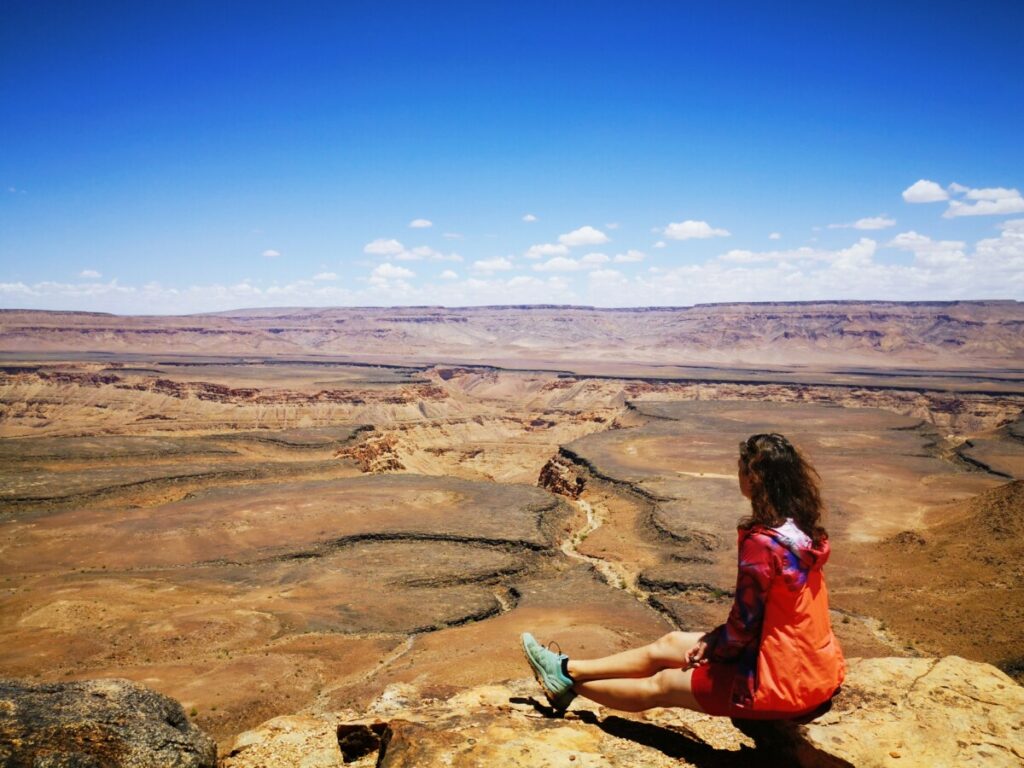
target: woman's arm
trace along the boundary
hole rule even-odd
[[[708,633],[706,650],[702,657],[714,661],[730,661],[736,659],[749,645],[759,643],[767,595],[775,570],[774,551],[764,535],[752,534],[745,537],[740,545],[737,581],[734,600],[727,622]]]

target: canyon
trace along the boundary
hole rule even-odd
[[[672,629],[707,630],[726,619],[735,575],[735,526],[746,510],[736,482],[736,443],[754,432],[781,431],[800,446],[821,473],[834,555],[827,569],[835,630],[849,658],[903,658],[908,667],[951,654],[997,666],[1019,682],[1024,675],[1024,359],[1024,306],[1014,302],[835,302],[609,310],[581,307],[365,308],[252,310],[184,317],[119,317],[97,314],[0,310],[0,675],[44,684],[124,677],[180,701],[191,720],[217,740],[221,758],[231,765],[238,736],[276,718],[295,717],[322,731],[331,713],[412,712],[416,701],[391,702],[397,691],[421,701],[483,696],[528,697],[517,636],[527,630],[573,654],[602,655],[649,641]],[[726,722],[701,732],[716,759],[716,763],[749,741]]]

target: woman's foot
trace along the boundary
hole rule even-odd
[[[523,633],[521,637],[524,653],[538,682],[544,691],[545,695],[552,707],[559,711],[564,711],[576,696],[573,686],[573,681],[565,672],[563,662],[569,658],[563,654],[557,654],[541,646],[530,633]]]

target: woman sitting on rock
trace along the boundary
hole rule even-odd
[[[579,660],[541,647],[528,632],[521,637],[525,654],[552,707],[562,712],[577,694],[608,707],[626,711],[639,711],[656,707],[684,707],[713,715],[752,719],[787,719],[812,713],[832,697],[844,678],[845,661],[830,624],[827,592],[822,571],[830,551],[826,530],[819,524],[822,509],[815,470],[782,434],[757,434],[740,443],[738,474],[741,493],[751,501],[752,514],[740,524],[738,540],[738,574],[734,602],[726,623],[705,634],[675,631],[646,646],[597,659]]]

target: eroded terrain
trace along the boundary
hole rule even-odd
[[[822,474],[835,553],[829,572],[836,629],[850,655],[958,654],[1015,668],[1024,624],[1021,541],[1024,390],[1009,377],[978,373],[891,376],[862,371],[850,382],[820,374],[802,383],[797,372],[740,381],[737,376],[637,378],[625,370],[605,374],[429,364],[388,367],[337,362],[148,356],[42,359],[10,354],[0,377],[0,588],[0,675],[52,680],[113,676],[133,678],[181,700],[199,723],[227,745],[236,733],[278,714],[364,706],[396,682],[439,694],[524,675],[516,638],[525,629],[577,653],[602,654],[652,639],[672,626],[703,630],[723,620],[731,600],[736,522],[746,511],[735,480],[736,443],[754,431],[784,431],[804,448]],[[974,621],[999,623],[983,642],[968,631]]]

